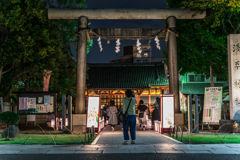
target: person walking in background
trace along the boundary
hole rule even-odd
[[[115,107],[115,103],[116,102],[112,101],[111,100],[110,105],[108,109],[108,113],[109,117],[108,124],[110,124],[113,132],[115,129],[115,125],[119,124],[118,123],[118,117],[117,119],[118,110],[116,106]]]
[[[135,144],[136,136],[136,121],[135,106],[137,102],[136,97],[135,99],[135,94],[132,90],[128,89],[125,93],[126,97],[125,96],[122,100],[123,106],[123,113],[124,115],[127,111],[128,117],[128,122],[127,124],[123,124],[123,128],[124,140],[123,145],[127,145],[128,143],[129,137],[128,132],[128,128],[130,125],[130,130],[131,140],[132,140],[131,144]]]
[[[142,100],[140,100],[138,108],[138,116],[140,124],[140,128],[144,130],[145,130],[145,127],[147,124],[146,125],[147,121],[146,123],[146,117],[147,107],[148,106],[144,105],[144,101]]]
[[[107,119],[107,105],[106,103],[102,110],[102,114],[104,117],[104,124],[107,125],[106,121]]]

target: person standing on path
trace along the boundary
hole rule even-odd
[[[131,140],[132,140],[131,144],[135,144],[136,136],[136,121],[135,106],[137,103],[137,101],[135,97],[135,93],[131,90],[129,89],[125,91],[126,98],[125,96],[122,100],[123,106],[123,114],[125,114],[127,110],[128,118],[129,121],[128,124],[123,124],[123,130],[124,140],[123,145],[127,145],[128,143],[129,137],[128,132],[128,128],[130,125],[130,130]],[[129,105],[129,109],[128,107]]]
[[[109,119],[108,124],[110,124],[113,132],[115,129],[115,125],[119,124],[118,123],[118,117],[117,119],[118,110],[116,106],[115,107],[115,103],[116,102],[112,101],[111,100],[110,105],[108,109],[109,115]]]
[[[102,110],[102,114],[104,117],[104,125],[107,125],[106,121],[107,119],[107,105],[106,103]]]
[[[144,101],[142,100],[140,100],[138,108],[138,116],[140,124],[140,128],[144,130],[145,130],[146,124],[147,126],[146,119],[146,115],[147,109],[148,109],[146,105],[144,105]]]

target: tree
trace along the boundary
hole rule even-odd
[[[240,1],[230,1],[232,0],[225,1],[203,0],[166,0],[170,8],[187,8],[194,11],[206,11],[207,15],[205,19],[201,20],[177,20],[177,30],[179,34],[177,45],[178,49],[178,66],[180,70],[180,74],[183,75],[188,72],[194,72],[198,74],[203,74],[207,77],[211,76],[210,75],[210,66],[214,77],[227,79],[228,77],[227,35],[235,33],[240,33],[240,24],[238,19],[240,11]],[[168,53],[164,52],[166,60],[167,58],[167,54]]]
[[[53,71],[50,83],[50,90],[61,91],[63,94],[72,89],[76,82],[76,63],[72,56],[69,42],[76,42],[77,40],[75,33],[77,25],[77,20],[48,20],[47,11],[46,7],[55,7],[53,1],[47,0],[43,1],[35,0],[2,0],[1,6],[4,10],[0,10],[0,20],[1,24],[0,33],[2,37],[0,44],[0,94],[6,98],[13,91],[42,91],[42,81],[45,69]],[[73,3],[78,7],[86,7],[83,0],[58,0],[58,7],[62,5],[69,8]],[[92,41],[88,43],[88,48],[92,45]]]
[[[0,71],[1,69],[0,76],[1,87],[3,86],[8,89],[2,92],[4,96],[14,82],[20,76],[28,70],[31,71],[35,71],[40,65],[42,60],[53,51],[55,46],[51,46],[51,40],[47,31],[47,26],[46,20],[47,13],[44,9],[44,3],[38,0],[1,0],[0,7],[1,8],[0,13],[0,33],[1,37],[0,44]],[[8,74],[8,86],[2,83],[2,79],[1,77],[6,74]]]

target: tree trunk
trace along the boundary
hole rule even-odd
[[[7,102],[5,101],[10,102],[9,96],[12,91],[12,86],[10,86],[8,90],[5,94],[3,98],[4,101]]]
[[[44,74],[45,72],[43,79],[43,91],[44,91],[48,92],[49,90],[49,85],[51,73],[53,71],[44,70]]]
[[[29,83],[29,79],[27,79],[24,83],[25,87],[24,91],[27,92],[28,85]]]
[[[0,67],[0,83],[1,81],[3,71],[3,67],[4,66]]]
[[[215,87],[214,84],[213,78],[212,67],[210,65],[210,77],[211,83],[211,87]]]

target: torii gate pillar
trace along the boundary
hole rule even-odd
[[[169,31],[168,44],[167,42],[168,48],[168,59],[169,77],[169,92],[170,94],[174,94],[174,103],[175,113],[180,113],[180,109],[179,94],[179,84],[178,80],[179,80],[178,71],[178,67],[177,48],[177,40],[176,35],[170,32]],[[168,28],[175,32],[176,32],[176,17],[172,16],[171,16],[167,18],[167,24]]]
[[[174,95],[174,110],[175,114],[174,118],[175,123],[174,124],[179,126],[184,125],[184,114],[180,113],[180,109],[179,92],[179,78],[178,67],[177,48],[177,38],[175,34],[170,32],[168,32],[168,44],[167,42],[168,48],[168,58],[169,76],[169,93]],[[176,17],[172,16],[171,16],[167,18],[167,24],[168,28],[174,32],[176,32]]]
[[[79,132],[85,131],[86,127],[86,123],[85,104],[85,92],[86,76],[87,48],[87,37],[86,32],[81,32],[78,36],[77,58],[77,70],[76,79],[77,77],[76,84],[76,95],[75,106],[74,111],[75,109],[75,114],[73,114],[73,131],[81,131]],[[84,16],[80,16],[78,19],[78,29],[79,33],[82,29],[84,29],[88,28],[88,18]]]

